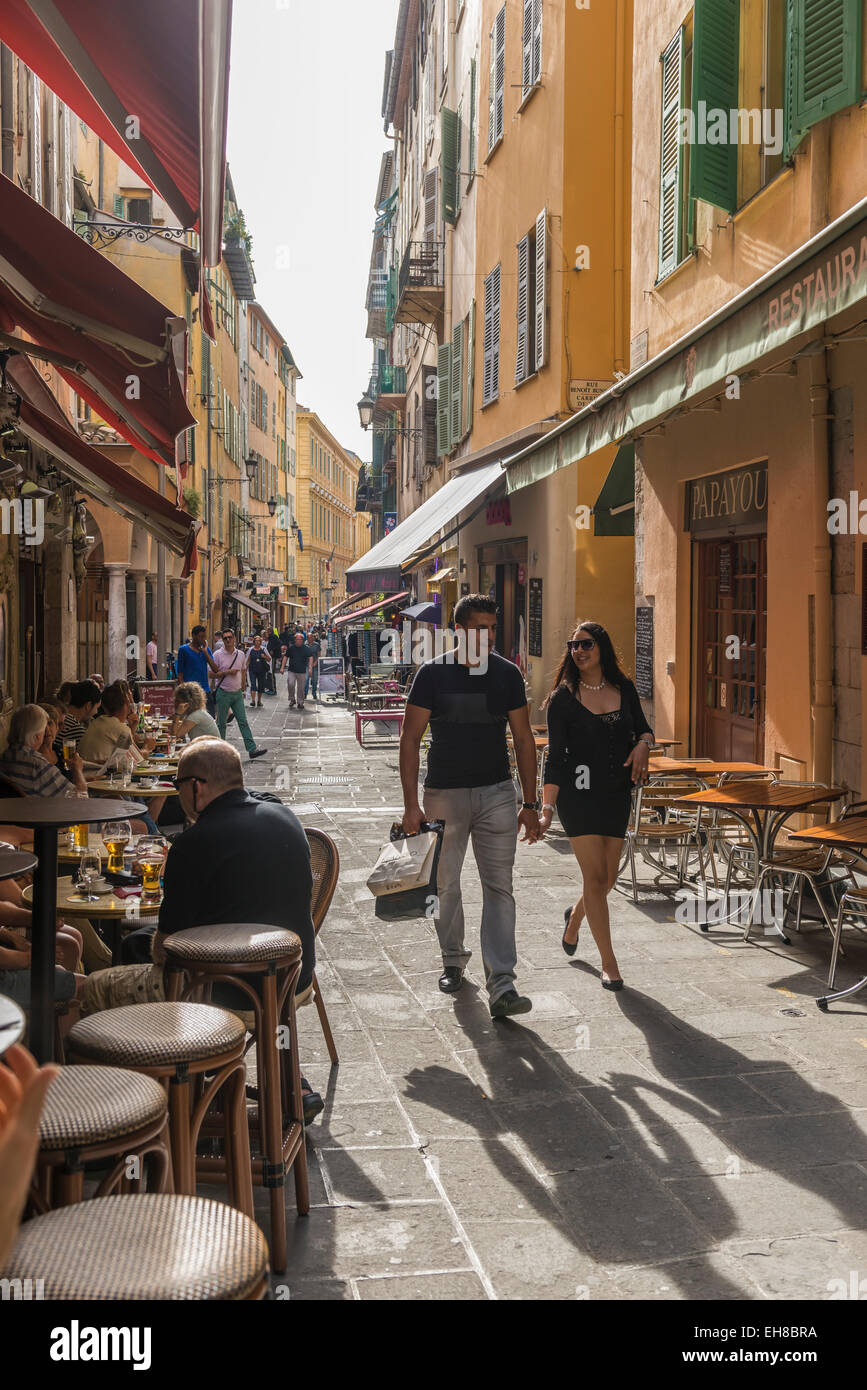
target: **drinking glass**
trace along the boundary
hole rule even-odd
[[[83,895],[86,901],[97,901],[99,896],[91,891],[93,883],[101,877],[102,867],[100,854],[96,851],[87,850],[81,857],[79,872],[79,883],[84,890]]]
[[[141,868],[143,879],[141,899],[142,906],[159,906],[161,899],[161,881],[168,844],[162,837],[149,836],[141,838],[137,850],[137,861]]]
[[[74,755],[76,751],[76,744],[74,739],[66,735],[62,741],[62,748],[64,760],[68,764],[70,760]]]
[[[132,835],[130,821],[116,821],[106,823],[103,828],[103,841],[109,854],[109,859],[107,868],[109,872],[122,872],[124,860],[124,849],[131,839]]]
[[[89,840],[89,827],[87,823],[77,824],[73,827],[74,839],[74,848],[79,851],[83,851],[88,848]]]

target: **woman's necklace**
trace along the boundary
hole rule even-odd
[[[598,685],[593,685],[589,684],[579,677],[580,684],[585,688],[592,691],[600,691],[605,687],[606,683],[605,679]]]

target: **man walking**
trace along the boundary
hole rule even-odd
[[[146,672],[148,680],[156,680],[158,673],[157,666],[158,658],[157,633],[151,633],[149,641],[146,646]]]
[[[223,633],[223,648],[215,653],[208,661],[217,678],[215,683],[217,722],[221,738],[225,738],[229,712],[233,713],[250,759],[261,757],[267,752],[266,748],[257,746],[247,720],[244,699],[247,681],[247,655],[236,647],[235,633],[227,627]]]
[[[308,693],[312,688],[312,697],[314,701],[318,700],[319,661],[322,649],[318,630],[314,628],[311,632],[306,644],[312,655],[312,659],[309,673],[305,679],[305,700]]]
[[[281,672],[286,672],[289,703],[290,708],[295,707],[296,699],[299,710],[304,710],[304,703],[306,680],[312,672],[313,660],[313,651],[306,645],[303,632],[296,632],[292,643],[289,647],[282,663]]]
[[[207,658],[212,655],[206,641],[206,628],[201,623],[192,628],[190,642],[181,646],[177,654],[177,666],[178,676],[181,683],[197,683],[205,692],[206,696],[210,694],[209,671],[212,667]]]
[[[445,830],[438,872],[438,913],[435,920],[444,966],[438,988],[447,995],[459,991],[470,952],[464,946],[464,917],[460,883],[461,871],[470,837],[483,891],[481,949],[492,1018],[530,1012],[532,1002],[515,991],[516,911],[511,883],[519,825],[523,828],[522,839],[534,844],[540,837],[536,791],[536,754],[523,679],[517,666],[492,651],[497,625],[497,605],[489,596],[467,595],[457,603],[454,616],[458,648],[420,666],[408,697],[400,746],[400,769],[405,809],[401,825],[408,836],[417,833],[422,820],[443,819]],[[421,738],[430,722],[432,738],[424,790],[424,813],[419,805],[418,785]],[[507,722],[512,732],[524,803],[519,813],[514,784],[510,776],[506,732]]]
[[[276,673],[281,654],[281,643],[276,628],[272,627],[268,633],[266,645],[271,656],[271,664],[268,672],[266,684],[266,694],[277,696]]]
[[[271,656],[267,648],[263,646],[261,633],[254,635],[252,646],[246,654],[247,658],[251,690],[251,698],[250,707],[262,708],[262,695],[265,689],[267,678],[270,670]]]

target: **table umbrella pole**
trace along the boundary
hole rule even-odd
[[[56,945],[57,881],[58,830],[52,826],[35,826],[34,831],[34,851],[39,859],[34,871],[32,923],[30,1049],[40,1065],[53,1061],[54,1041],[54,982]]]

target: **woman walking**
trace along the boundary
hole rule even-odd
[[[607,897],[616,882],[630,810],[632,785],[646,781],[652,733],[643,713],[635,686],[620,669],[609,634],[600,623],[589,621],[578,624],[557,672],[554,688],[546,701],[549,740],[540,826],[544,832],[549,828],[555,807],[580,867],[583,881],[582,897],[565,911],[564,952],[574,956],[585,915],[601,957],[603,989],[621,990],[623,983],[611,940]]]

